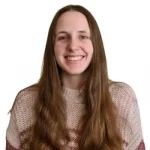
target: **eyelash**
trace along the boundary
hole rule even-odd
[[[62,36],[58,37],[58,40],[65,40],[71,38],[68,36]],[[89,39],[89,37],[85,35],[81,35],[80,34],[79,39]]]
[[[61,36],[57,38],[59,39],[57,40],[64,40],[69,38],[66,36]]]
[[[84,39],[88,39],[90,37],[83,35],[81,35],[80,38]]]

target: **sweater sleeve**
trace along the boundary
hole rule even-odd
[[[20,150],[22,149],[17,149],[10,144],[9,141],[6,140],[6,150]]]
[[[141,123],[140,112],[136,96],[134,91],[131,88],[131,94],[130,101],[131,99],[130,103],[131,102],[129,113],[128,116],[131,132],[129,139],[131,140],[129,140],[128,149],[131,150],[145,150],[145,146],[143,136]]]
[[[6,150],[21,150],[20,148],[20,144],[21,140],[20,139],[19,132],[17,124],[16,110],[16,106],[14,106],[11,111],[10,119],[6,132]]]

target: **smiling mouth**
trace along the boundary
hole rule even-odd
[[[74,61],[74,62],[82,60],[84,57],[85,56],[66,56],[65,58],[69,61]]]

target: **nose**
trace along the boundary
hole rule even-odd
[[[78,48],[79,44],[77,39],[73,39],[73,38],[69,40],[68,43],[68,50],[70,51],[74,51],[78,50]]]

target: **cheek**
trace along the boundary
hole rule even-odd
[[[63,44],[56,43],[54,47],[54,51],[55,55],[60,56],[58,55],[63,55],[64,51],[65,48]]]
[[[62,48],[58,45],[55,45],[54,50],[55,57],[56,57],[62,54],[60,53],[62,52],[60,48]]]
[[[93,55],[93,45],[91,43],[87,43],[89,44],[86,44],[86,48],[87,52],[89,55]]]

